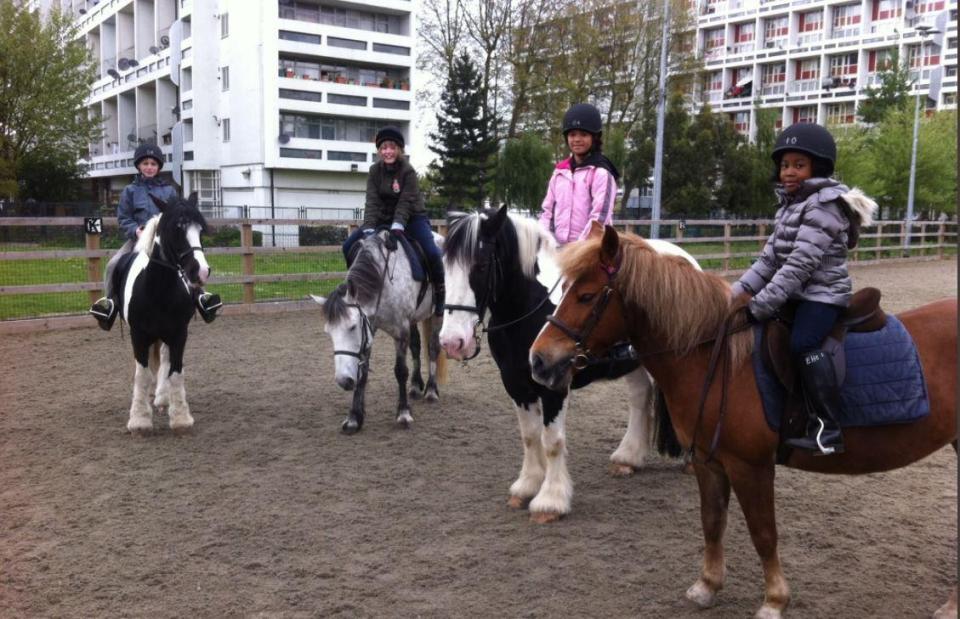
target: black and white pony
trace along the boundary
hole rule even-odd
[[[470,359],[479,353],[481,326],[487,332],[490,351],[499,368],[503,385],[515,405],[524,449],[523,463],[518,477],[510,487],[508,505],[521,509],[528,501],[532,520],[543,523],[553,521],[570,512],[574,486],[567,472],[565,427],[568,394],[552,391],[532,380],[528,350],[560,299],[559,274],[554,261],[556,242],[535,220],[507,214],[506,207],[461,216],[452,220],[444,248],[446,302],[440,341],[449,358]],[[655,390],[648,372],[626,354],[621,360],[611,359],[577,373],[572,388],[577,390],[595,380],[624,377],[629,393],[629,415],[627,432],[610,458],[613,475],[629,475],[642,465],[655,436],[653,406]],[[680,255],[696,265],[696,261],[678,246],[662,241],[652,241],[658,251]],[[483,325],[488,311],[490,316],[488,324]],[[662,427],[663,431],[672,433],[672,428]]]
[[[339,286],[328,297],[310,296],[324,308],[325,320],[324,330],[333,340],[336,384],[345,390],[354,392],[351,408],[341,427],[343,433],[354,434],[362,428],[365,415],[364,399],[374,336],[378,330],[383,330],[395,340],[395,361],[394,372],[399,388],[399,396],[396,409],[396,423],[406,429],[414,422],[408,400],[422,397],[431,402],[439,400],[438,378],[443,379],[446,364],[440,356],[438,334],[440,319],[434,316],[432,286],[415,280],[408,257],[402,246],[392,251],[387,248],[389,232],[382,231],[359,240],[360,247],[344,283]],[[422,322],[425,338],[428,342],[429,368],[427,384],[422,381],[420,360],[421,342],[416,322]],[[405,361],[409,347],[413,361],[411,386],[408,394],[407,381],[411,374]],[[435,235],[439,246],[443,238]]]
[[[197,195],[193,192],[187,201],[179,196],[168,203],[152,198],[161,212],[146,224],[132,252],[118,263],[113,275],[120,315],[129,326],[134,355],[136,360],[132,402],[127,427],[129,432],[149,432],[153,429],[150,390],[155,387],[153,406],[160,410],[168,410],[170,429],[179,432],[189,430],[195,424],[186,399],[183,372],[183,359],[189,323],[195,312],[195,294],[210,276],[210,269],[203,252],[199,237],[207,225],[197,206]]]

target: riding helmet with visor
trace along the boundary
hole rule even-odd
[[[565,137],[571,130],[580,130],[588,132],[595,135],[601,135],[603,127],[601,115],[598,109],[591,104],[579,103],[570,107],[563,117],[562,128],[562,132]]]
[[[820,125],[809,123],[797,123],[787,127],[778,137],[771,155],[775,164],[779,165],[784,153],[791,151],[801,152],[821,160],[826,163],[830,174],[832,174],[837,156],[837,148],[834,138],[827,129]]]
[[[160,147],[152,143],[143,143],[135,150],[134,167],[138,166],[141,161],[146,158],[151,158],[157,161],[159,168],[162,169],[165,157]]]

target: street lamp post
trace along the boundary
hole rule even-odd
[[[904,233],[904,253],[909,256],[910,248],[910,242],[914,212],[915,182],[919,124],[921,101],[921,95],[918,89],[915,99],[915,111],[913,129],[911,159],[908,190],[906,219]],[[922,68],[923,47],[927,36],[939,33],[931,26],[922,24],[917,25],[915,29],[921,37],[920,65]]]
[[[650,238],[659,239],[659,220],[661,216],[661,208],[663,165],[664,131],[666,104],[667,59],[669,43],[669,18],[670,0],[664,0],[663,4],[660,70],[658,85],[658,98],[655,153],[653,191],[651,209],[651,219]]]

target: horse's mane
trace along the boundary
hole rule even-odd
[[[621,267],[614,281],[627,306],[641,309],[648,320],[651,329],[665,339],[665,344],[682,355],[714,337],[730,310],[730,285],[718,275],[698,270],[682,257],[659,254],[639,236],[628,233],[620,233]],[[558,262],[566,278],[571,281],[599,268],[601,237],[595,236],[582,242],[569,245],[560,253]],[[753,346],[749,330],[731,337],[734,367],[747,355]]]
[[[556,242],[539,224],[537,220],[510,213],[499,232],[509,247],[514,248],[523,274],[528,278],[534,278],[538,252],[545,248],[551,252],[556,252]],[[482,222],[496,214],[496,209],[487,209],[482,212],[463,214],[451,223],[444,245],[444,255],[449,262],[459,265],[468,270],[472,267],[476,260],[479,247],[479,235]]]
[[[323,308],[325,319],[328,323],[337,323],[346,316],[347,308],[347,304],[345,299],[347,288],[346,283],[341,283],[332,291],[323,304]]]
[[[160,219],[159,214],[148,220],[136,242],[134,251],[148,253],[152,251],[157,235],[157,231]]]
[[[352,265],[347,274],[346,282],[350,287],[357,302],[363,305],[374,302],[380,293],[383,282],[383,269],[374,250],[382,242],[376,237],[361,240],[361,245]]]

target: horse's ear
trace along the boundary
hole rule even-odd
[[[489,228],[493,234],[498,231],[503,224],[507,217],[507,205],[503,205],[489,220]]]
[[[150,198],[158,209],[163,213],[167,207],[167,203],[152,194],[148,194]]]
[[[601,262],[612,265],[616,263],[619,250],[619,236],[617,231],[612,225],[608,225],[604,228],[601,246]]]
[[[194,208],[197,208],[198,199],[198,195],[196,191],[193,191],[189,196],[187,201],[190,206]]]
[[[348,279],[346,282],[346,294],[354,299],[356,290],[353,281]]]
[[[603,235],[604,231],[604,226],[596,220],[591,220],[590,225],[590,231],[586,238],[597,238]]]
[[[309,297],[318,304],[322,307],[323,307],[326,301],[326,298],[321,296],[310,294]]]

